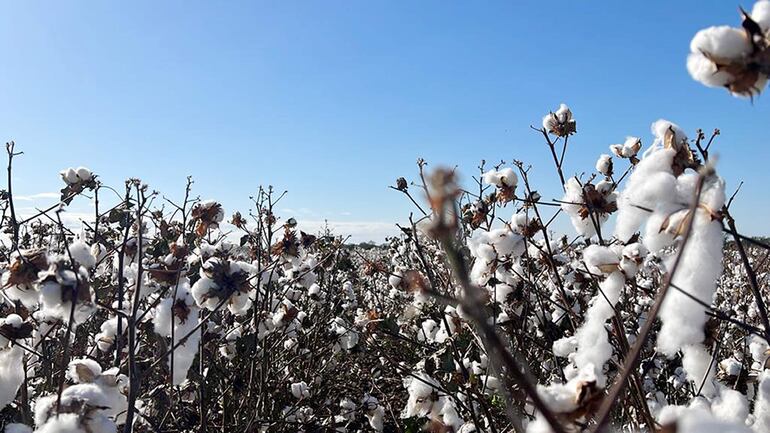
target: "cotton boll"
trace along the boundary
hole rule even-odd
[[[611,156],[607,154],[602,154],[597,161],[595,167],[598,172],[605,176],[611,176],[613,171],[613,165]]]
[[[713,414],[717,419],[740,424],[744,423],[749,415],[749,405],[746,396],[739,392],[725,387],[720,387],[719,395],[711,403],[711,410]]]
[[[385,412],[383,407],[376,398],[366,394],[362,400],[362,407],[371,427],[376,431],[379,432],[383,431],[384,427],[384,418]]]
[[[609,274],[617,270],[620,259],[617,252],[607,247],[596,245],[590,245],[583,250],[583,260],[588,268],[588,271],[595,275]]]
[[[727,26],[714,26],[699,31],[693,38],[690,45],[690,49],[692,53],[706,53],[715,58],[726,61],[740,59],[750,53],[751,49],[751,45],[744,31],[740,29]]]
[[[350,350],[358,344],[359,338],[358,333],[340,317],[331,320],[329,330],[337,335],[337,344],[339,349]]]
[[[433,342],[436,334],[438,330],[436,320],[428,319],[423,321],[421,325],[421,329],[418,333],[417,340],[421,342]]]
[[[494,185],[496,186],[500,184],[500,183],[497,171],[493,169],[490,170],[482,174],[482,178],[483,182],[490,185]]]
[[[81,265],[89,269],[94,267],[96,263],[96,259],[91,253],[91,247],[81,240],[77,240],[72,242],[69,246],[69,252],[73,259],[74,260]]]
[[[706,305],[710,305],[716,289],[716,282],[722,271],[723,240],[722,227],[719,221],[713,221],[708,213],[699,208],[695,214],[687,243],[681,254],[681,259],[671,281],[672,285],[681,289],[669,291],[662,305],[660,313],[662,324],[657,343],[658,349],[670,357],[685,346],[702,342],[704,337],[703,329],[707,319],[704,307],[689,297],[693,297]],[[714,194],[724,194],[723,182],[709,183],[715,189]],[[687,292],[690,296],[685,295],[679,291]]]
[[[77,172],[74,168],[69,168],[59,173],[61,174],[60,175],[65,184],[70,185],[77,183],[79,179],[78,180]]]
[[[92,179],[93,175],[92,171],[85,167],[78,167],[76,170],[76,174],[79,180],[82,181],[88,181]]]
[[[767,342],[764,338],[754,335],[750,335],[747,339],[749,342],[749,350],[751,354],[756,369],[764,370],[764,366],[768,358],[768,351],[769,347]]]
[[[546,114],[542,120],[543,129],[547,132],[562,137],[567,136],[575,132],[576,128],[576,124],[571,111],[566,105],[562,103],[557,111]]]
[[[702,390],[702,395],[711,396],[716,393],[716,389],[713,380],[715,372],[711,364],[711,356],[702,344],[691,344],[682,348],[682,367],[686,373],[688,379],[696,386],[700,386],[701,381],[705,380]]]
[[[637,165],[630,177],[618,201],[619,212],[617,218],[615,228],[615,236],[620,240],[625,242],[638,230],[640,225],[650,216],[649,211],[644,209],[655,209],[661,205],[665,206],[677,198],[676,193],[677,183],[671,169],[673,159],[676,153],[673,149],[656,149],[644,157]],[[654,130],[661,128],[665,130],[667,123],[662,120],[653,125]]]
[[[18,346],[14,346],[7,348],[0,348],[0,411],[15,399],[18,390],[24,379],[24,375],[23,360],[24,352],[22,348]]]
[[[655,138],[655,144],[663,144],[664,138],[668,130],[671,129],[674,131],[674,142],[678,143],[687,142],[687,134],[676,124],[664,119],[659,119],[651,124],[651,130]]]
[[[185,278],[181,278],[178,287],[170,289],[170,295],[159,302],[154,311],[153,323],[155,332],[162,337],[171,337],[173,328],[173,345],[179,344],[182,339],[187,336],[187,339],[169,354],[169,365],[173,357],[173,365],[172,380],[175,385],[179,385],[186,379],[187,373],[197,354],[201,331],[199,327],[199,309],[189,291],[189,281]],[[176,298],[172,297],[176,291]]]
[[[758,379],[757,396],[754,405],[754,412],[753,410],[754,421],[752,428],[755,433],[764,433],[770,431],[770,370],[764,370]]]
[[[581,369],[577,375],[565,384],[554,384],[547,386],[537,384],[537,392],[547,407],[551,410],[557,413],[568,413],[574,411],[578,406],[579,396],[583,387],[597,382],[594,373],[595,369],[593,365],[587,365],[585,368]]]
[[[303,381],[300,382],[292,383],[290,387],[291,394],[297,399],[309,398],[310,392],[307,383]]]
[[[211,279],[205,276],[203,276],[194,283],[191,289],[191,293],[199,307],[208,309],[209,310],[214,310],[220,302],[219,298],[215,296],[211,296],[210,293],[219,289],[218,285]]]
[[[741,423],[737,423],[719,420],[714,417],[705,409],[696,408],[688,409],[682,412],[676,420],[676,433],[751,433],[750,429]]]
[[[766,0],[760,0],[755,3],[752,9],[751,14],[751,18],[759,25],[763,32],[768,32],[770,29],[770,1]]]
[[[69,363],[66,373],[66,377],[76,383],[91,383],[102,374],[102,369],[98,362],[94,360],[86,358],[82,359],[75,359]]]
[[[621,158],[631,158],[636,156],[638,152],[641,148],[641,139],[637,137],[630,136],[626,138],[623,144],[614,144],[610,146],[610,150],[617,156]]]
[[[554,355],[560,357],[565,358],[577,350],[578,346],[578,339],[573,336],[568,337],[564,337],[558,340],[554,341],[552,348]]]
[[[397,271],[392,274],[388,277],[388,282],[391,287],[395,289],[399,289],[401,288],[402,278],[402,273]]]
[[[578,347],[572,361],[579,371],[584,371],[590,367],[594,369],[592,373],[598,387],[604,387],[606,380],[603,370],[604,365],[611,358],[613,351],[605,325],[606,321],[610,319],[614,313],[613,307],[618,302],[621,291],[625,283],[625,277],[619,272],[613,272],[598,284],[602,292],[593,298],[593,303],[586,313],[586,322],[577,330],[576,335],[578,342]]]
[[[693,79],[709,87],[723,87],[728,85],[735,78],[731,74],[724,70],[720,70],[714,62],[701,52],[696,52],[688,55],[686,65],[689,73]]]
[[[407,389],[409,396],[405,407],[401,414],[401,419],[410,418],[416,416],[420,417],[425,416],[431,412],[434,404],[434,392],[440,388],[435,380],[424,373],[420,372],[414,374],[414,377],[410,376],[404,380],[404,385]]]
[[[24,424],[16,423],[11,423],[6,425],[4,433],[32,433],[33,431],[31,427]]]

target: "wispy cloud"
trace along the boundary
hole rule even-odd
[[[19,201],[36,201],[40,200],[41,201],[58,200],[61,195],[59,192],[43,192],[39,193],[30,195],[14,195],[14,200]]]

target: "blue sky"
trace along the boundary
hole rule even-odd
[[[618,2],[530,1],[502,2],[394,1],[158,2],[3,2],[0,6],[0,131],[3,140],[14,139],[26,154],[18,161],[15,188],[20,196],[49,192],[61,187],[57,172],[69,166],[88,165],[108,184],[119,185],[124,178],[137,176],[170,197],[181,197],[186,174],[195,176],[195,191],[204,198],[219,198],[229,210],[246,210],[259,184],[290,190],[281,207],[300,220],[331,220],[362,231],[357,238],[377,237],[410,212],[409,203],[387,187],[399,176],[415,179],[417,156],[435,165],[458,165],[468,180],[480,160],[521,159],[534,165],[533,180],[545,198],[558,198],[560,189],[542,139],[528,128],[562,101],[570,105],[578,122],[578,135],[571,141],[566,168],[569,174],[591,171],[597,156],[629,134],[651,143],[649,124],[662,116],[689,130],[721,128],[717,149],[728,188],[747,182],[734,207],[742,231],[768,234],[768,121],[770,110],[764,96],[752,103],[693,82],[684,67],[690,39],[699,28],[718,24],[738,25],[737,2],[700,0],[684,2]]]

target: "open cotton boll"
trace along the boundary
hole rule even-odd
[[[613,165],[611,156],[607,154],[602,154],[598,159],[595,166],[596,170],[601,174],[605,176],[611,176],[613,172]]]
[[[686,65],[688,71],[693,79],[709,87],[723,87],[728,85],[734,78],[730,73],[724,70],[720,70],[716,64],[702,52],[695,52],[688,55]]]
[[[767,341],[763,338],[753,334],[747,337],[749,344],[749,348],[754,364],[752,368],[760,370],[764,370],[764,366],[768,358],[768,351],[769,347]]]
[[[69,168],[60,172],[60,175],[65,184],[69,185],[77,183],[79,179],[78,178],[77,171],[73,168]]]
[[[584,372],[588,369],[594,369],[592,375],[598,387],[603,388],[606,383],[606,377],[603,371],[604,366],[612,356],[613,350],[605,324],[614,314],[614,307],[618,301],[625,282],[625,277],[618,271],[610,273],[604,280],[599,282],[600,293],[593,297],[592,304],[586,312],[586,319],[582,326],[576,331],[577,343],[577,350],[571,360],[578,370]]]
[[[173,365],[172,380],[174,385],[179,385],[186,379],[187,373],[194,360],[198,350],[198,345],[201,335],[201,331],[198,327],[200,310],[196,304],[189,290],[189,279],[181,278],[179,284],[176,288],[176,298],[174,298],[174,287],[170,288],[169,296],[160,301],[154,310],[153,322],[155,333],[163,337],[171,337],[173,328],[173,345],[177,344],[185,337],[190,334],[185,341],[169,354],[169,366],[173,356]]]
[[[582,251],[583,260],[588,269],[589,272],[596,275],[609,274],[617,270],[620,262],[620,258],[618,252],[608,247],[597,245],[590,245]]]
[[[416,416],[421,417],[428,415],[432,410],[435,402],[433,393],[438,391],[440,387],[434,379],[422,372],[413,373],[414,377],[409,376],[404,379],[404,385],[407,389],[408,395],[407,403],[400,416],[402,419],[409,418]]]
[[[549,409],[556,413],[566,413],[574,411],[578,407],[579,397],[584,386],[593,384],[596,380],[594,373],[595,369],[591,364],[582,369],[571,379],[566,383],[558,383],[547,386],[537,384],[537,390],[538,394]]]
[[[575,230],[579,235],[588,238],[592,238],[607,220],[610,214],[615,209],[616,195],[608,185],[610,184],[601,182],[596,185],[589,184],[581,185],[577,178],[572,177],[565,183],[565,193],[562,199],[561,208],[568,215]],[[590,192],[591,203],[585,203]]]
[[[763,32],[767,33],[770,28],[770,1],[766,0],[760,0],[755,3],[752,9],[751,14],[751,18],[759,25]]]
[[[562,103],[556,112],[552,112],[545,115],[542,120],[542,126],[546,132],[559,136],[566,136],[575,132],[576,128],[576,123],[572,116],[572,113],[568,106]]]
[[[6,425],[4,433],[32,433],[33,431],[31,427],[24,424],[16,423],[11,423]]]
[[[358,332],[353,329],[353,327],[347,324],[344,319],[337,317],[331,321],[329,330],[337,335],[337,341],[335,345],[335,349],[340,350],[338,349],[350,350],[358,344],[359,338]]]
[[[92,179],[93,178],[93,174],[91,170],[85,167],[77,167],[76,172],[77,178],[81,181],[88,181]]]
[[[72,259],[81,265],[89,269],[94,267],[96,263],[96,257],[93,256],[91,252],[91,247],[81,240],[77,240],[72,242],[69,246],[69,252],[72,257]]]
[[[754,404],[754,408],[753,412],[754,420],[752,427],[755,433],[764,433],[770,431],[770,370],[764,370],[758,379],[757,396]]]
[[[727,26],[714,26],[698,31],[692,39],[690,46],[691,53],[706,53],[715,58],[722,60],[737,60],[747,55],[751,52],[751,44],[743,30]]]
[[[637,137],[630,136],[626,138],[623,144],[614,144],[609,146],[610,150],[617,156],[621,158],[630,158],[635,157],[641,148],[641,139]]]
[[[689,407],[671,405],[663,408],[660,412],[658,419],[659,423],[663,426],[667,426],[676,425],[674,430],[678,433],[751,433],[751,430],[742,423],[738,423],[720,420],[713,416],[706,404],[699,404],[694,402]],[[703,402],[703,398],[695,401]]]
[[[655,149],[644,157],[636,166],[618,200],[618,206],[619,210],[615,226],[615,237],[624,242],[630,239],[639,228],[642,223],[651,215],[647,209],[653,210],[662,204],[666,204],[675,199],[677,183],[671,169],[672,162],[676,152],[672,149]]]
[[[18,390],[24,379],[24,371],[23,364],[24,350],[18,346],[11,346],[13,347],[0,348],[0,411],[15,399]]]
[[[744,423],[749,415],[749,404],[745,395],[738,391],[722,386],[719,390],[719,394],[711,403],[711,410],[714,416],[718,419],[735,423]]]
[[[508,167],[500,170],[493,169],[485,172],[482,176],[484,183],[500,187],[502,186],[513,187],[517,186],[518,178],[513,169]]]
[[[81,359],[75,359],[69,363],[66,373],[66,377],[76,383],[89,383],[93,381],[102,374],[102,369],[98,362],[92,359],[86,358]]]
[[[365,394],[362,400],[362,407],[371,427],[376,431],[383,431],[384,423],[384,417],[385,413],[383,408],[378,399],[368,394]]]
[[[679,143],[686,142],[688,138],[684,130],[674,123],[664,119],[659,119],[651,124],[651,130],[655,138],[654,145],[663,144],[665,136],[670,127],[674,132],[674,142]]]
[[[298,382],[290,384],[290,389],[291,393],[295,398],[299,400],[299,399],[306,398],[310,396],[310,392],[307,383],[303,381]]]
[[[690,235],[681,256],[678,267],[671,280],[672,285],[681,289],[669,291],[663,302],[660,313],[662,323],[657,342],[658,349],[670,357],[686,345],[703,342],[704,334],[703,329],[707,319],[704,307],[689,297],[691,296],[707,305],[711,304],[716,288],[716,283],[722,271],[723,245],[722,225],[702,209],[697,209],[692,224]],[[714,195],[724,194],[724,182],[717,181],[708,183]],[[690,296],[684,294],[680,291],[687,292]]]
[[[99,350],[103,352],[108,352],[112,347],[115,342],[115,339],[117,335],[118,327],[118,317],[116,316],[106,320],[101,324],[99,333],[95,335],[94,340]],[[122,320],[123,325],[121,328],[122,334],[125,334],[127,330],[127,320]]]
[[[35,406],[35,422],[39,430],[55,432],[68,431],[67,428],[73,428],[79,431],[92,433],[101,432],[115,432],[117,424],[125,423],[125,415],[128,405],[126,395],[127,377],[118,373],[118,368],[113,368],[102,372],[101,367],[92,360],[85,359],[73,360],[68,367],[68,376],[76,378],[76,384],[65,388],[61,395],[61,403],[62,411],[57,414],[56,408],[58,398],[56,394],[40,397]],[[71,418],[67,415],[75,415],[76,424],[70,424]],[[86,410],[88,416],[82,416],[81,410]]]
[[[701,393],[706,396],[712,397],[717,392],[714,381],[715,370],[711,364],[711,356],[701,343],[685,345],[682,349],[682,367],[686,374],[687,379],[695,386],[700,386],[701,382],[705,379]]]
[[[36,422],[37,428],[34,433],[117,433],[117,427],[115,423],[104,415],[97,412],[84,417],[77,413],[63,413],[56,416],[47,417],[41,422]],[[56,405],[54,396],[53,406]],[[55,412],[55,407],[50,408]]]

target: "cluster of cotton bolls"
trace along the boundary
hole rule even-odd
[[[70,185],[75,185],[75,184],[88,182],[94,179],[95,175],[92,171],[85,167],[79,167],[77,168],[69,168],[60,172],[60,175],[65,184]]]
[[[76,359],[69,363],[66,375],[74,384],[65,388],[60,396],[56,394],[41,397],[36,401],[34,418],[38,433],[68,432],[79,433],[114,433],[119,425],[126,423],[127,397],[127,377],[119,373],[117,367],[103,371],[98,363],[90,359]]]
[[[765,88],[770,70],[768,62],[768,32],[770,28],[770,0],[761,0],[755,3],[751,13],[744,13],[742,27],[716,26],[701,30],[695,34],[690,45],[690,53],[687,59],[687,69],[694,79],[709,87],[725,87],[733,94],[741,96],[752,96],[758,94]]]
[[[751,391],[748,396],[720,382],[719,376],[734,386],[740,382],[746,364],[741,350],[718,362],[705,344],[708,317],[706,305],[712,305],[722,273],[724,243],[721,220],[725,197],[725,182],[715,174],[711,163],[703,165],[695,157],[683,130],[671,122],[660,120],[651,125],[655,140],[639,161],[635,156],[641,147],[637,138],[630,137],[624,145],[615,145],[610,148],[616,156],[629,159],[634,168],[623,189],[617,195],[618,213],[612,235],[577,252],[580,260],[570,266],[597,280],[597,291],[583,317],[583,321],[573,334],[553,342],[553,354],[570,360],[562,372],[567,381],[539,385],[539,393],[548,407],[554,412],[575,416],[583,399],[608,385],[609,377],[605,365],[616,356],[616,346],[611,342],[612,328],[608,323],[618,313],[614,310],[628,287],[646,287],[648,275],[636,276],[646,266],[645,275],[655,268],[671,274],[671,287],[660,308],[661,329],[654,336],[656,354],[678,359],[679,365],[666,382],[686,395],[693,387],[697,392],[687,405],[671,404],[655,383],[664,363],[656,356],[645,369],[644,388],[650,411],[660,425],[676,424],[677,431],[749,431],[745,424],[754,425],[755,431],[762,431],[767,416],[762,393],[755,394],[754,413],[750,413]],[[767,356],[767,343],[762,337],[749,337],[754,370],[764,371]],[[611,189],[615,189],[610,155],[601,155],[595,169],[606,177]],[[598,233],[574,222],[578,205],[562,204],[562,208],[569,214],[579,235],[590,237]],[[581,202],[580,183],[575,177],[568,183],[564,201]],[[550,431],[548,424],[541,416],[528,426],[528,432]],[[640,327],[644,320],[643,308],[634,308]],[[641,301],[652,300],[645,295],[631,295]],[[598,229],[606,221],[600,220],[593,223]],[[636,336],[625,335],[632,345]]]

